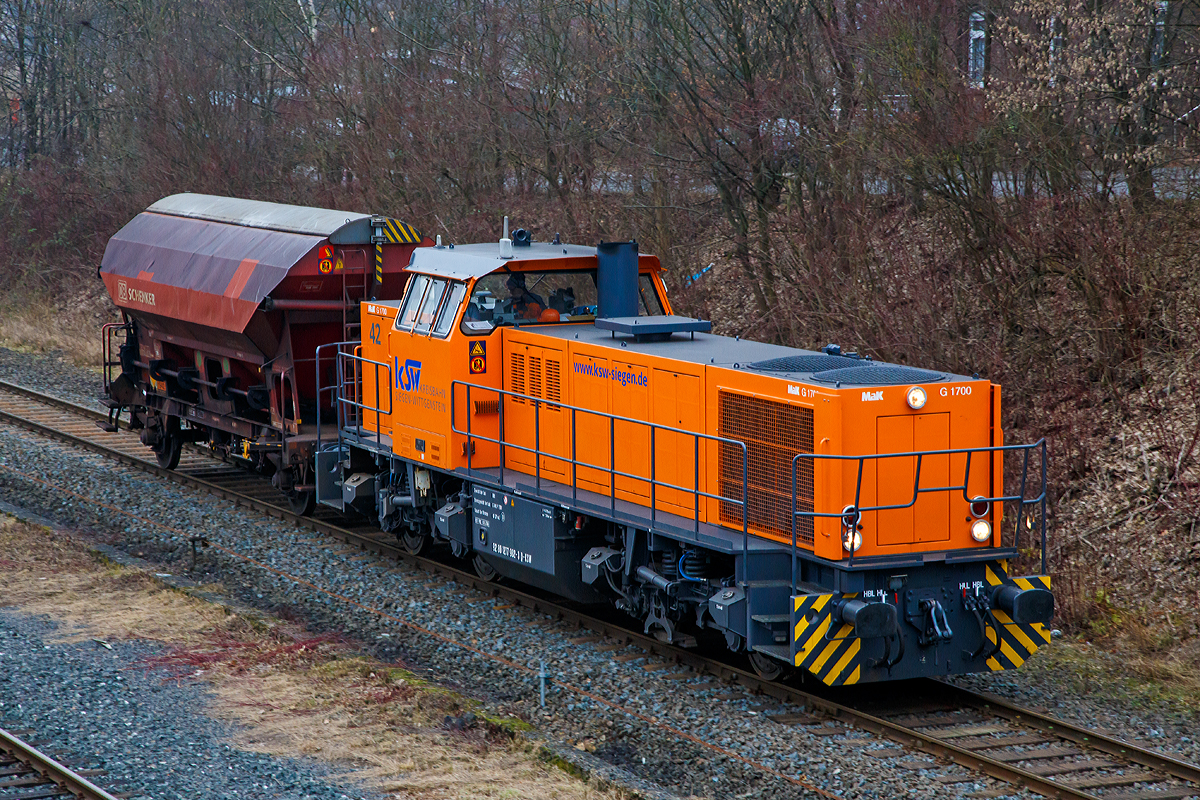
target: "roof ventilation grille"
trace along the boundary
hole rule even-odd
[[[840,383],[850,385],[892,385],[934,382],[944,380],[947,376],[942,373],[900,366],[884,365],[856,366],[818,372],[813,375],[813,380],[825,383]]]
[[[843,356],[833,355],[803,355],[799,356],[789,356],[756,362],[746,365],[748,369],[760,371],[802,373],[811,373],[844,368],[855,362]]]

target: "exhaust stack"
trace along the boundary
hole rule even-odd
[[[598,318],[636,317],[638,313],[638,247],[636,241],[599,243],[597,247],[598,269],[597,281],[598,299]]]

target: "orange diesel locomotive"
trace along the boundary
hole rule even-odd
[[[317,431],[317,501],[374,515],[413,552],[441,540],[488,578],[508,577],[583,602],[611,602],[666,640],[687,646],[717,635],[768,678],[799,667],[830,685],[1017,667],[1047,639],[1054,604],[1045,567],[1045,444],[1005,445],[1000,427],[1000,388],[986,380],[871,361],[831,346],[815,352],[713,335],[708,322],[672,315],[655,257],[638,253],[634,242],[587,247],[534,242],[521,230],[495,244],[415,248],[403,299],[362,303],[361,341],[326,345],[317,355],[336,364],[335,378],[317,389],[332,401],[337,417]],[[1013,578],[1008,567],[1022,546],[1041,548],[1041,574]],[[1006,505],[1009,511],[1007,547],[1000,534]],[[1014,461],[1007,489],[1002,461]]]

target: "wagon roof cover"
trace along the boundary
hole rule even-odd
[[[418,232],[400,222],[364,214],[194,194],[167,196],[133,219],[109,240],[99,272],[118,307],[237,332],[243,331],[263,299],[283,281],[302,258],[323,243],[350,245],[369,243],[373,219],[382,220],[388,242],[421,241]]]

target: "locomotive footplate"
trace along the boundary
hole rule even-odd
[[[921,576],[925,585],[916,586],[900,581],[907,576],[879,576],[879,582],[889,588],[855,593],[808,593],[793,595],[792,624],[794,665],[809,671],[827,685],[848,685],[867,682],[1017,668],[1051,638],[1048,627],[1054,608],[1049,575],[1009,577],[1005,561],[990,561],[932,576]]]

